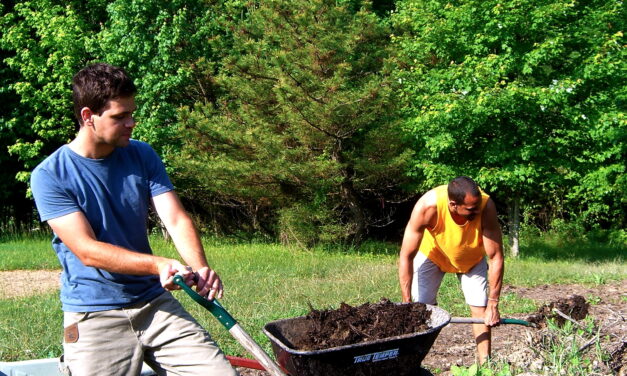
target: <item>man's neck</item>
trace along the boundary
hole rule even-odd
[[[87,133],[85,129],[81,129],[78,133],[76,138],[68,145],[72,151],[86,158],[95,159],[103,159],[110,155],[115,149],[115,147],[110,145],[99,143],[94,140]]]
[[[468,219],[456,213],[454,209],[449,205],[448,208],[450,214],[454,222],[459,225],[463,225],[467,223],[468,221]]]

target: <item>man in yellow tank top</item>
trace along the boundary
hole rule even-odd
[[[495,204],[488,195],[481,191],[472,179],[463,176],[453,179],[449,184],[434,188],[420,198],[414,208],[404,234],[399,263],[399,278],[403,302],[416,301],[429,304],[437,304],[436,295],[445,273],[456,273],[460,280],[465,299],[470,308],[472,317],[484,319],[484,324],[474,324],[473,328],[479,360],[482,364],[490,354],[491,348],[490,327],[497,325],[500,319],[498,306],[503,276],[503,267],[502,234],[498,222]],[[485,259],[486,254],[489,261],[489,270]]]

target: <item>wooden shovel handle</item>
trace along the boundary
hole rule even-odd
[[[483,324],[484,320],[480,318],[451,317],[450,323],[459,324]],[[506,318],[500,319],[500,324],[510,324],[521,325],[531,327],[535,327],[535,324],[529,322],[524,320]]]

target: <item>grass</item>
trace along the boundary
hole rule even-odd
[[[219,273],[225,285],[225,297],[220,301],[226,308],[266,351],[271,352],[268,339],[261,331],[265,324],[276,319],[305,315],[311,308],[337,308],[342,301],[352,305],[378,301],[382,296],[394,301],[400,300],[397,276],[397,245],[371,242],[359,248],[343,249],[336,247],[319,248],[311,251],[295,250],[276,244],[260,243],[239,243],[213,239],[204,239],[208,260]],[[28,298],[0,299],[0,361],[14,361],[58,356],[61,352],[62,315],[57,292]],[[568,283],[600,284],[624,278],[626,269],[621,252],[592,262],[587,255],[562,257],[557,252],[551,257],[544,258],[554,245],[545,239],[542,252],[523,249],[519,259],[506,258],[505,284],[530,287],[541,284]],[[14,237],[0,240],[0,265],[2,270],[31,269],[57,269],[58,262],[48,239]],[[243,349],[211,315],[182,292],[174,292],[176,296],[190,312],[211,334],[228,355],[246,356]],[[455,275],[446,275],[438,299],[441,306],[455,316],[467,316],[469,309],[465,306]],[[511,294],[502,297],[501,312],[503,316],[534,311],[537,307],[530,301]],[[151,243],[156,254],[175,257],[176,252],[171,244],[154,236]]]
[[[29,270],[52,269],[60,269],[59,262],[52,248],[50,237],[23,237],[11,236],[0,240],[0,270]]]

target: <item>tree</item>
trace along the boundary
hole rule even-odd
[[[216,94],[213,89],[212,78],[216,70],[215,66],[223,52],[228,51],[221,43],[225,38],[217,38],[227,33],[222,29],[223,20],[244,8],[236,2],[214,2],[210,4],[204,0],[183,0],[165,1],[143,0],[121,0],[110,3],[107,7],[108,17],[101,32],[96,36],[98,56],[106,62],[124,67],[134,79],[138,88],[137,101],[139,105],[136,116],[140,121],[133,135],[150,143],[168,159],[170,153],[176,153],[179,147],[177,113],[178,108],[185,105],[189,106],[198,101],[205,102],[215,101]]]
[[[384,63],[388,54],[389,32],[386,23],[365,6],[354,9],[353,3],[322,0],[300,2],[269,1],[260,3],[244,18],[236,21],[231,27],[234,31],[233,47],[216,82],[224,93],[214,105],[200,104],[187,112],[184,122],[188,136],[178,166],[187,178],[204,187],[208,203],[247,208],[252,230],[273,232],[273,221],[279,224],[278,234],[285,240],[308,245],[326,236],[335,240],[348,239],[358,242],[362,240],[370,228],[383,222],[386,215],[371,209],[398,193],[407,159],[394,110],[394,91],[388,76],[384,72]]]
[[[457,175],[471,175],[499,201],[507,203],[510,235],[517,235],[520,205],[524,203],[528,209],[548,206],[555,216],[575,217],[574,209],[591,222],[590,209],[603,201],[621,223],[626,217],[618,212],[625,204],[624,173],[625,148],[612,144],[625,138],[625,124],[617,97],[624,98],[625,86],[620,70],[624,55],[622,36],[624,11],[618,1],[597,1],[575,2],[555,0],[477,1],[471,0],[458,2],[410,0],[397,3],[398,11],[394,15],[397,78],[403,82],[404,111],[407,117],[406,130],[415,137],[416,158],[413,162],[412,175],[426,187],[442,183]],[[603,174],[605,193],[591,182],[589,177]],[[621,198],[612,206],[606,198],[616,195]],[[612,135],[600,134],[599,129],[615,129]],[[602,149],[603,156],[592,156]]]
[[[229,14],[224,10],[241,9],[242,5],[220,2],[210,6],[204,0],[192,1],[170,1],[122,0],[111,2],[100,0],[77,1],[41,0],[12,1],[0,10],[0,49],[2,90],[0,96],[11,98],[3,106],[0,115],[0,146],[10,154],[2,159],[3,173],[11,174],[3,182],[8,192],[24,196],[31,170],[52,151],[72,139],[77,125],[72,112],[71,91],[71,78],[78,70],[90,63],[102,61],[123,66],[135,79],[139,89],[137,118],[139,122],[133,137],[151,142],[159,152],[167,156],[178,148],[176,113],[178,106],[215,98],[210,81],[204,82],[198,78],[212,75],[217,58],[211,38],[221,33],[219,20]]]
[[[44,157],[58,146],[71,138],[74,128],[71,104],[70,82],[73,73],[89,59],[87,51],[88,35],[98,29],[98,19],[103,1],[71,1],[34,0],[26,1],[5,2],[0,11],[0,79],[2,88],[0,92],[0,147],[4,151],[0,153],[2,205],[0,216],[0,225],[12,225],[21,229],[32,221],[33,206],[26,193],[30,172]]]

